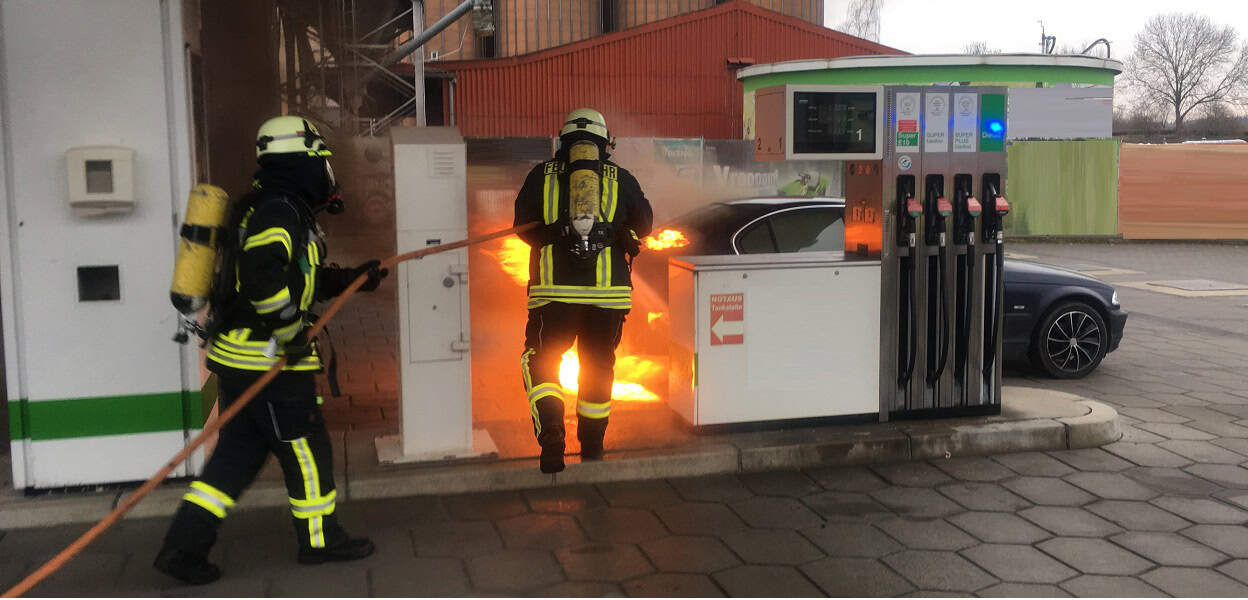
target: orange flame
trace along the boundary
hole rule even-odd
[[[647,316],[648,320],[648,323],[653,323],[664,316],[664,313],[660,312],[648,312]]]
[[[522,286],[527,285],[529,278],[529,269],[530,247],[527,243],[515,237],[508,237],[503,240],[500,248],[494,253],[498,260],[500,267],[518,284]]]
[[[644,239],[644,243],[647,248],[651,250],[662,250],[687,246],[690,242],[686,236],[680,231],[672,229],[664,229],[655,235],[648,236]]]
[[[662,370],[661,366],[651,361],[632,356],[618,358],[615,365],[615,379],[612,389],[612,400],[617,401],[646,403],[659,402],[660,398],[654,393],[635,381],[654,376]],[[574,347],[563,354],[559,371],[560,385],[572,395],[578,392],[579,359]]]

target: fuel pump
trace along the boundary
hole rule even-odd
[[[936,387],[946,367],[948,357],[949,327],[947,275],[947,247],[946,218],[952,214],[952,206],[944,195],[944,175],[930,174],[925,177],[924,217],[925,242],[928,248],[936,248],[936,252],[927,257],[927,367],[926,382],[929,387]]]
[[[962,404],[966,402],[967,367],[969,359],[976,277],[976,260],[975,253],[976,237],[975,224],[981,213],[981,205],[973,195],[973,176],[969,174],[956,174],[954,178],[954,244],[959,248],[956,260],[956,329],[954,375]]]
[[[915,177],[911,175],[899,175],[896,182],[896,191],[898,222],[897,245],[900,249],[898,253],[900,261],[900,283],[901,287],[899,313],[900,338],[904,342],[899,345],[898,360],[898,384],[901,389],[907,389],[912,376],[916,360],[917,344],[916,324],[917,228],[918,220],[923,211],[915,192]]]
[[[1001,315],[1003,300],[1004,247],[1002,225],[1002,219],[1009,211],[1009,204],[1001,194],[1001,179],[998,173],[984,173],[982,180],[982,190],[988,201],[988,210],[983,214],[982,225],[982,240],[984,244],[994,244],[992,256],[985,256],[984,356],[983,363],[983,379],[986,385],[992,385],[1000,331]]]

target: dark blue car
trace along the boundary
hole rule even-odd
[[[1089,276],[1056,267],[1012,260],[1005,260],[1005,323],[1004,352],[1008,362],[1026,363],[1055,378],[1081,378],[1094,370],[1108,353],[1118,348],[1127,317],[1112,286]],[[746,199],[712,204],[672,220],[666,226],[657,228],[634,267],[639,277],[649,284],[666,289],[666,258],[676,255],[703,255],[826,251],[843,251],[844,199],[775,197]]]

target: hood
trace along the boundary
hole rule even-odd
[[[1112,287],[1106,283],[1093,277],[1070,270],[1053,266],[1021,261],[1005,260],[1005,282],[1010,283],[1024,283],[1058,285],[1080,285],[1099,288]]]

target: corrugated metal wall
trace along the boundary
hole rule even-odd
[[[548,136],[557,130],[569,109],[590,105],[604,112],[615,136],[695,137],[731,139],[741,138],[742,87],[735,77],[736,60],[747,59],[752,63],[871,54],[901,54],[896,50],[738,1],[518,58],[443,63],[435,67],[456,73],[454,109],[455,123],[466,137]]]
[[[1012,206],[1005,223],[1009,235],[1114,235],[1118,233],[1118,181],[1119,141],[1111,139],[1070,141],[1029,141],[1011,142],[1008,146],[1008,171],[1006,196]]]

